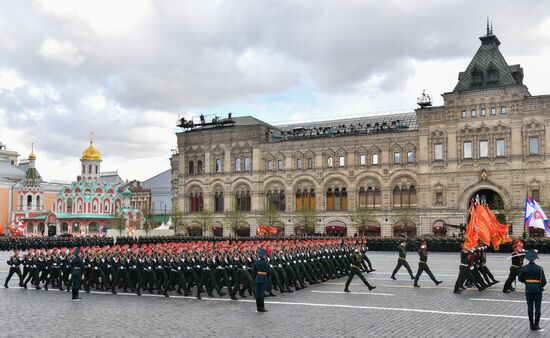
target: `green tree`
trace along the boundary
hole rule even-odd
[[[364,227],[366,228],[369,223],[377,222],[376,217],[376,212],[374,208],[370,208],[365,206],[357,208],[353,213],[352,216],[352,226],[356,229],[361,228],[359,227]]]
[[[143,229],[145,230],[146,234],[148,234],[150,229],[152,229],[153,225],[152,222],[154,214],[149,210],[143,210],[143,217],[145,221],[143,225]]]
[[[399,224],[405,226],[417,226],[419,223],[419,217],[417,208],[413,207],[397,207],[393,209],[394,213],[392,219],[393,223]]]
[[[234,209],[236,210],[232,210],[225,213],[225,224],[227,224],[232,231],[236,238],[237,231],[241,225],[245,222],[245,216],[244,212]]]
[[[202,231],[204,235],[208,230],[212,228],[213,224],[214,218],[213,212],[205,208],[203,208],[203,209],[194,215],[192,219],[192,223],[195,223],[201,226]]]
[[[302,210],[297,211],[294,217],[295,225],[302,229],[306,234],[310,234],[314,233],[315,229],[315,225],[317,224],[317,216],[314,210],[306,210],[302,209]]]
[[[284,223],[277,208],[275,206],[271,205],[272,206],[268,206],[261,211],[261,214],[258,220],[258,224],[261,225],[274,226],[280,229],[284,229]]]
[[[126,229],[126,219],[122,211],[118,211],[116,214],[115,225],[117,230],[119,230],[119,234],[122,235],[122,231]]]
[[[179,228],[184,228],[188,225],[189,221],[186,215],[177,207],[173,207],[170,214],[175,233],[176,234],[178,233]]]

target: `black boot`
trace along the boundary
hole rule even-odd
[[[539,331],[542,330],[539,325],[540,321],[541,314],[540,313],[536,313],[535,315],[535,319],[534,324],[535,330]]]
[[[532,330],[536,330],[535,326],[533,313],[528,313],[528,316],[530,325],[530,329]]]

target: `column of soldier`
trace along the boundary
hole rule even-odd
[[[81,247],[80,251],[83,264],[81,286],[87,293],[91,290],[111,292],[115,294],[120,291],[135,293],[139,296],[143,292],[162,294],[168,298],[173,291],[180,295],[191,296],[193,286],[196,290],[195,295],[199,300],[203,291],[213,298],[213,290],[221,297],[225,296],[224,287],[234,301],[254,293],[253,268],[257,252],[260,247],[267,248],[271,272],[266,296],[275,296],[274,291],[282,293],[293,292],[311,285],[346,276],[351,272],[352,254],[359,252],[363,259],[360,267],[363,272],[373,271],[371,263],[366,254],[367,246],[352,239],[332,239],[330,240],[293,240],[213,242],[203,241],[197,242],[144,244]],[[15,273],[20,277],[20,287],[42,289],[56,288],[69,291],[71,287],[70,278],[71,272],[70,263],[73,258],[72,249],[63,247],[50,249],[29,249],[21,258],[17,249],[8,261],[10,270],[4,286],[8,287],[9,280]]]

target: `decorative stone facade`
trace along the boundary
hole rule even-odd
[[[316,231],[323,233],[343,224],[347,229],[347,236],[356,233],[355,211],[360,204],[373,207],[381,236],[396,236],[400,230],[401,205],[413,210],[414,230],[417,234],[440,234],[442,229],[448,236],[459,231],[450,225],[464,224],[470,200],[477,193],[486,195],[491,206],[502,211],[513,225],[512,233],[519,236],[523,232],[522,213],[526,193],[530,193],[543,205],[550,202],[549,187],[550,160],[545,153],[550,136],[545,133],[546,125],[550,125],[550,95],[532,96],[523,82],[523,69],[518,65],[508,66],[498,49],[499,41],[489,30],[481,39],[482,44],[453,91],[443,94],[444,105],[435,107],[423,103],[413,113],[278,126],[273,126],[251,117],[231,118],[232,123],[225,125],[199,125],[177,133],[178,151],[171,157],[173,205],[187,214],[199,209],[192,202],[193,196],[201,196],[202,208],[215,211],[215,196],[223,195],[224,211],[233,210],[243,195],[250,198],[250,209],[245,208],[246,220],[254,236],[260,212],[266,208],[269,194],[284,192],[284,208],[279,208],[286,234],[294,234],[296,210],[303,205],[302,191],[314,192],[314,202],[317,219]],[[222,212],[215,212],[215,223],[224,225],[224,234],[231,234]]]

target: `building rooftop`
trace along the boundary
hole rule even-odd
[[[5,180],[15,181],[20,180],[25,178],[25,172],[19,168],[11,164],[9,160],[0,157],[0,181]]]
[[[417,118],[415,112],[409,113],[404,113],[343,119],[310,122],[280,125],[276,126],[279,132],[273,132],[270,138],[271,142],[291,140],[307,138],[332,137],[336,137],[363,134],[386,133],[410,131],[418,130]]]
[[[499,49],[500,41],[493,33],[492,29],[488,24],[486,35],[480,37],[481,43],[479,48],[464,72],[459,72],[459,81],[452,92],[459,92],[484,88],[490,88],[517,85],[523,85],[523,68],[519,65],[513,65],[509,66],[501,53]]]

